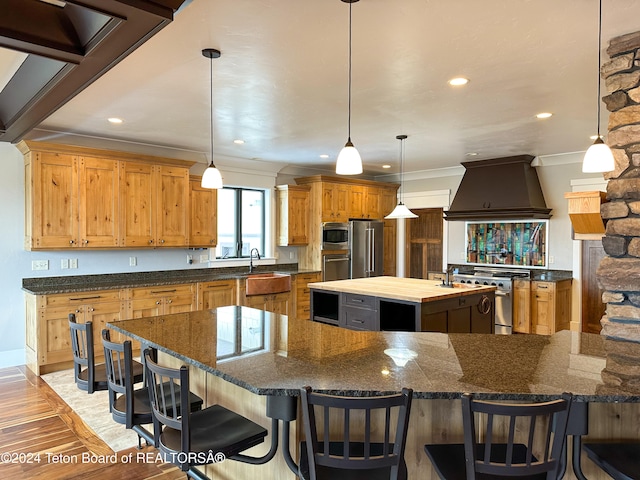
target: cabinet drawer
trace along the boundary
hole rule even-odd
[[[346,306],[342,308],[341,315],[341,324],[347,328],[361,330],[376,330],[375,326],[376,320],[376,314],[373,310],[355,307]]]
[[[357,307],[364,309],[375,310],[375,297],[366,295],[354,294],[346,293],[342,295],[342,304],[346,306],[350,306]]]
[[[48,295],[44,296],[42,306],[54,306],[71,305],[91,303],[98,303],[114,301],[120,301],[121,290],[115,289],[113,290],[87,291],[74,293]]]
[[[193,291],[194,284],[183,285],[185,284],[180,284],[178,285],[163,285],[154,287],[142,288],[134,288],[130,289],[130,299],[134,300],[139,298],[162,297],[172,297],[179,295],[191,294]]]

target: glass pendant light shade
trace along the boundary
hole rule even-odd
[[[342,175],[352,175],[361,174],[363,171],[362,161],[359,153],[349,138],[347,142],[338,155],[336,165],[336,173]]]
[[[223,188],[222,178],[219,170],[215,166],[212,161],[205,171],[202,177],[201,184],[202,188],[217,189]]]
[[[599,136],[594,143],[588,149],[583,160],[582,171],[586,173],[602,173],[611,171],[615,169],[615,161],[611,150],[608,145],[607,146]]]

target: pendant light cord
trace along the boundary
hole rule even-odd
[[[601,62],[601,47],[602,25],[602,0],[599,0],[599,12],[598,35],[598,71],[597,94],[597,138],[596,140],[600,139],[600,127],[601,95],[601,80],[600,76]]]
[[[351,97],[352,57],[352,3],[349,3],[349,37],[348,60],[348,142],[351,142],[350,134],[351,120]]]
[[[404,193],[403,188],[404,170],[403,166],[404,162],[404,139],[401,138],[400,141],[400,203],[403,203],[403,195]]]
[[[213,110],[213,76],[212,71],[213,59],[211,56],[210,61],[210,139],[211,165],[213,165],[213,156],[214,158],[213,149],[214,144],[213,137],[214,133],[213,118],[214,113]]]

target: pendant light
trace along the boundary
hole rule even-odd
[[[346,143],[338,155],[336,165],[336,173],[342,175],[352,175],[361,174],[363,170],[361,157],[359,153],[352,143],[350,135],[351,125],[351,89],[352,67],[352,19],[351,5],[359,0],[341,0],[345,3],[349,3],[349,28],[348,81],[348,138]]]
[[[601,107],[600,88],[601,48],[602,22],[602,0],[599,3],[598,43],[598,59],[597,116],[597,137],[593,145],[588,148],[583,160],[582,171],[586,173],[599,173],[612,171],[615,167],[615,162],[611,150],[604,142],[600,134],[600,111]]]
[[[397,135],[396,139],[400,140],[400,181],[399,202],[392,212],[384,218],[387,219],[410,218],[416,218],[419,216],[412,212],[404,205],[403,201],[403,174],[404,152],[404,141],[407,137],[407,135]]]
[[[202,188],[217,189],[223,188],[221,173],[215,166],[213,162],[214,152],[213,148],[214,130],[213,91],[213,59],[221,57],[221,51],[214,49],[202,49],[202,55],[210,59],[210,142],[211,160],[209,165],[202,176],[201,184]]]

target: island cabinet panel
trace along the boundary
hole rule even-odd
[[[180,284],[176,285],[171,285],[152,287],[132,288],[127,290],[127,318],[137,318],[188,312],[196,309],[197,305],[196,298],[196,284]]]
[[[421,314],[421,331],[449,333],[494,333],[494,295],[485,293],[446,299],[423,303]]]
[[[217,245],[217,189],[202,188],[201,183],[201,177],[190,176],[190,202],[189,245],[192,247],[198,247],[209,248]]]
[[[237,280],[218,280],[220,281],[203,282],[197,283],[197,298],[198,310],[206,310],[229,305],[236,305],[237,301]]]
[[[372,296],[345,293],[341,295],[341,302],[342,306],[339,313],[339,324],[344,327],[357,330],[366,330],[375,331],[379,330],[379,321],[376,298]]]
[[[27,314],[26,342],[27,364],[37,375],[72,367],[73,359],[71,350],[68,317],[70,313],[74,313],[78,323],[93,322],[94,344],[96,359],[100,360],[103,355],[101,333],[108,322],[123,319],[124,303],[121,290],[102,290],[100,291],[88,291],[75,294],[28,295],[26,304]],[[120,339],[119,334],[113,337]]]

